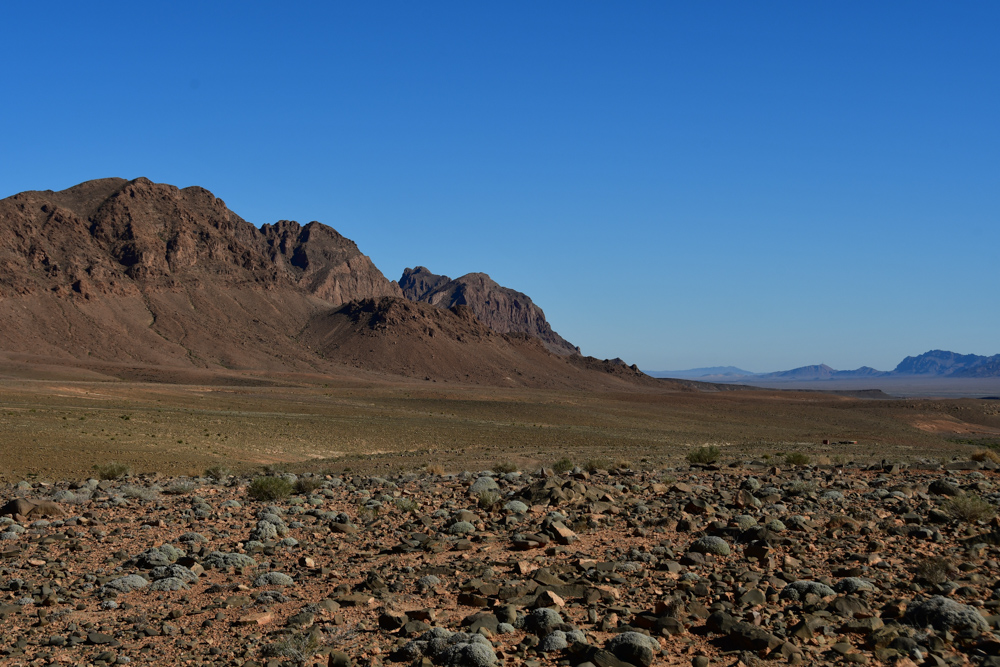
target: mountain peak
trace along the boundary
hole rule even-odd
[[[404,294],[410,301],[423,302],[443,308],[450,308],[461,305],[468,306],[478,319],[489,328],[500,333],[525,333],[540,339],[551,352],[563,355],[579,354],[579,349],[558,335],[551,327],[545,318],[543,311],[525,294],[500,285],[484,272],[470,273],[454,280],[447,276],[434,274],[425,267],[418,266],[413,269],[405,269],[398,283]]]

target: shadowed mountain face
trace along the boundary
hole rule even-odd
[[[424,267],[419,266],[414,269],[406,268],[399,282],[404,295],[412,301],[423,302],[446,309],[466,305],[480,321],[492,330],[502,333],[521,332],[539,338],[550,351],[556,354],[566,355],[579,354],[579,349],[558,335],[547,322],[543,312],[527,295],[499,285],[484,273],[471,273],[453,280],[446,276],[434,274]]]
[[[388,281],[354,243],[323,224],[282,221],[259,228],[239,217],[209,191],[198,187],[180,189],[141,178],[131,181],[113,178],[87,182],[63,191],[27,191],[0,201],[0,370],[26,364],[76,368],[118,377],[180,377],[175,370],[304,372],[416,378],[504,386],[609,388],[654,382],[633,367],[549,351],[553,346],[565,354],[576,350],[550,330],[541,311],[525,295],[500,287],[480,273],[455,281],[428,273],[426,282],[408,284],[442,308],[406,300],[398,284]]]

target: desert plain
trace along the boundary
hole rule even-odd
[[[996,664],[1000,582],[997,474],[991,448],[1000,436],[1000,403],[976,399],[909,399],[739,388],[667,380],[622,390],[505,388],[393,377],[140,368],[109,370],[10,363],[0,386],[3,501],[22,498],[37,504],[8,509],[0,534],[0,659],[6,664],[387,665],[525,665]]]

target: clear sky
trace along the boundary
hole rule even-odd
[[[823,362],[841,370],[866,365],[889,370],[904,357],[939,348],[973,354],[1000,354],[1000,2],[408,2],[169,2],[6,2],[0,24],[0,197],[31,189],[61,189],[92,178],[116,176],[207,187],[244,218],[258,225],[282,219],[320,220],[357,242],[391,280],[415,264],[452,277],[478,270],[534,298],[558,332],[593,356],[623,358],[649,371],[730,364],[761,372]]]

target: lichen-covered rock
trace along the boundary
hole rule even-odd
[[[289,586],[295,584],[294,579],[286,574],[278,572],[268,572],[260,575],[254,580],[254,586],[261,587],[272,585],[279,586]]]
[[[477,494],[488,491],[495,491],[499,490],[499,486],[493,478],[488,476],[479,477],[470,487],[468,491],[472,494]]]
[[[609,639],[606,645],[606,649],[619,659],[640,667],[649,667],[660,648],[659,644],[650,637],[640,633],[630,631],[621,633]]]
[[[876,591],[875,586],[869,581],[856,577],[847,577],[837,582],[833,589],[838,593],[852,594],[861,591]]]
[[[551,633],[556,627],[562,625],[564,621],[563,617],[558,612],[551,608],[543,607],[531,611],[526,617],[524,623],[525,629],[540,637],[544,637]]]
[[[475,527],[471,522],[465,521],[460,521],[451,525],[448,529],[448,533],[454,535],[460,535],[469,534],[475,532]]]
[[[788,584],[781,592],[780,597],[783,599],[800,600],[805,598],[805,596],[811,594],[823,597],[836,594],[834,590],[828,586],[818,582],[806,580],[800,580]]]
[[[185,581],[176,577],[167,577],[155,581],[149,588],[150,591],[165,592],[171,591],[186,590],[189,588]]]
[[[723,538],[715,536],[706,536],[695,541],[688,549],[692,552],[725,556],[731,553],[730,547]]]
[[[920,627],[931,626],[940,631],[971,631],[977,633],[986,632],[989,628],[989,624],[978,612],[975,608],[941,596],[936,596],[908,608],[905,617],[907,623]]]
[[[100,591],[104,592],[113,591],[119,593],[127,593],[139,589],[144,588],[149,585],[149,581],[143,577],[138,575],[129,575],[106,582]]]
[[[153,568],[150,572],[150,576],[154,581],[169,578],[175,578],[188,583],[192,583],[198,580],[198,576],[188,568],[184,566],[175,564]]]

